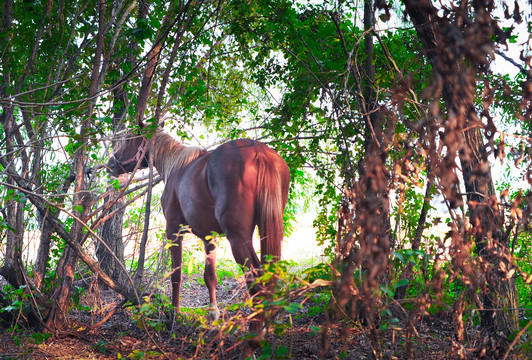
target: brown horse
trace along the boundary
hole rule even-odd
[[[253,248],[252,238],[256,225],[259,229],[262,262],[270,254],[274,260],[281,258],[281,243],[283,236],[283,214],[287,199],[290,176],[287,165],[281,156],[264,144],[254,140],[244,139],[227,142],[212,151],[206,151],[200,148],[184,146],[158,127],[151,139],[151,146],[147,147],[149,140],[144,136],[127,136],[123,144],[114,154],[107,165],[109,173],[114,176],[133,171],[137,166],[143,168],[148,166],[149,152],[152,152],[154,165],[164,180],[165,186],[161,201],[166,223],[166,235],[175,245],[171,247],[172,265],[172,304],[179,310],[179,297],[181,281],[182,249],[182,231],[184,226],[188,226],[192,232],[203,240],[206,253],[204,279],[209,292],[210,304],[216,318],[219,314],[216,298],[215,244],[207,239],[213,232],[225,234],[230,243],[233,255],[237,263],[250,270],[254,275],[261,264]],[[253,274],[246,279],[251,295],[257,291],[257,287],[251,287],[254,280]]]

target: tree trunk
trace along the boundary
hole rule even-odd
[[[498,271],[500,263],[504,263],[507,270],[510,266],[502,255],[507,251],[506,244],[501,243],[503,220],[498,208],[489,164],[481,131],[484,126],[476,115],[474,99],[476,80],[473,66],[480,68],[484,65],[482,61],[493,46],[491,34],[496,25],[485,20],[492,17],[487,10],[475,4],[473,19],[469,14],[471,10],[466,3],[454,9],[454,21],[447,20],[451,17],[441,18],[431,0],[404,0],[406,10],[415,27],[424,49],[433,69],[434,88],[439,88],[447,109],[447,118],[444,124],[445,130],[441,137],[447,151],[439,167],[441,171],[448,172],[436,174],[443,181],[444,193],[453,209],[463,204],[459,192],[458,179],[448,171],[455,168],[455,158],[457,153],[460,160],[467,196],[470,220],[478,254],[484,259],[482,269],[487,281],[481,317],[482,327],[491,334],[504,334],[505,338],[518,329],[516,310],[504,311],[505,308],[517,309],[516,288],[512,278],[507,279],[506,273]],[[465,32],[472,28],[471,22],[484,27],[485,35],[481,38],[470,37],[466,39]],[[465,47],[460,46],[461,42],[466,40],[485,41],[480,44],[467,43]],[[475,58],[468,58],[472,51],[476,51]],[[481,16],[481,20],[476,23],[476,16]],[[470,26],[463,26],[467,21]],[[469,66],[465,58],[471,62]],[[456,37],[463,36],[462,40]]]
[[[431,199],[431,191],[433,185],[432,181],[428,178],[425,191],[424,199],[422,207],[418,220],[416,230],[414,237],[411,242],[411,251],[419,250],[421,244],[423,232],[425,228],[428,213]],[[413,275],[413,264],[409,261],[401,275],[402,279],[407,279],[410,283],[412,279]],[[398,287],[395,292],[394,299],[399,300],[405,299],[409,283]],[[427,173],[430,173],[430,169],[427,167]]]
[[[52,233],[53,229],[49,222],[46,220],[46,216],[51,216],[50,214],[46,214],[45,216],[41,216],[38,212],[38,217],[40,225],[41,233],[38,252],[34,271],[34,282],[37,288],[42,289],[42,287],[46,272],[51,246],[51,241]]]
[[[102,268],[111,278],[119,283],[124,283],[126,277],[120,264],[124,265],[124,251],[122,231],[123,229],[123,218],[125,211],[123,200],[120,198],[121,192],[117,191],[114,187],[110,186],[108,188],[109,195],[105,199],[105,203],[115,203],[109,210],[109,214],[118,211],[106,221],[103,224],[98,230],[98,234],[108,247],[98,244],[96,246],[96,255]],[[126,112],[127,97],[122,86],[113,89],[113,99],[116,110],[113,117],[113,127],[119,132],[125,128],[123,122]],[[140,5],[139,14],[139,18],[145,18],[145,6]],[[113,138],[112,147],[116,148],[117,142]],[[107,247],[114,253],[117,259],[112,256]],[[132,47],[136,48],[139,45],[133,42]],[[128,63],[132,63],[131,59],[127,59]]]
[[[24,224],[23,220],[24,216],[24,205],[16,199],[18,194],[11,186],[14,186],[15,182],[11,176],[8,176],[6,182],[8,185],[8,197],[6,197],[6,221],[8,226],[6,240],[6,251],[3,265],[0,274],[13,286],[17,288],[24,284],[24,281],[21,257],[21,253],[23,245]],[[10,163],[15,162],[15,153],[16,151],[14,139],[14,128],[15,126],[12,105],[6,105],[0,118],[0,124],[2,125],[6,139],[5,141],[6,151],[5,159]]]
[[[171,8],[164,16],[161,27],[157,35],[157,40],[147,56],[148,61],[143,72],[142,81],[137,100],[136,109],[136,120],[139,125],[143,124],[144,118],[151,92],[155,72],[159,63],[159,59],[168,35],[167,31],[173,20],[174,14],[173,4]],[[148,188],[146,202],[146,208],[144,216],[143,232],[139,248],[139,256],[137,262],[137,268],[134,275],[135,288],[139,291],[144,274],[145,253],[148,236],[150,215],[151,199],[151,189],[153,178],[153,161],[151,152],[150,150],[149,173],[150,179],[148,184]]]
[[[67,320],[70,295],[75,276],[75,262],[77,258],[70,247],[66,246],[59,265],[56,272],[58,283],[57,287],[52,297],[52,305],[45,321],[46,329],[56,332],[66,331],[68,322]]]
[[[383,117],[377,102],[375,87],[375,70],[373,53],[374,9],[372,0],[365,0],[364,5],[364,26],[366,33],[364,40],[366,56],[363,72],[365,77],[359,80],[361,88],[356,90],[363,94],[363,99],[360,103],[360,110],[365,120],[364,141],[364,155],[358,166],[359,180],[351,179],[345,183],[353,184],[349,198],[350,204],[343,205],[340,221],[348,229],[340,229],[339,236],[343,236],[338,245],[341,258],[341,277],[338,283],[338,305],[346,309],[351,304],[351,316],[359,318],[369,331],[373,355],[377,358],[381,357],[381,346],[379,342],[379,299],[377,295],[387,265],[390,248],[390,226],[388,192],[389,178],[386,166],[386,137],[382,130],[383,124]],[[359,287],[354,283],[354,272],[359,266],[362,270],[362,280]]]
[[[109,211],[112,212],[117,211],[114,215],[107,220],[98,230],[99,235],[116,257],[118,261],[111,254],[107,248],[101,244],[97,244],[96,251],[96,255],[102,269],[114,280],[119,283],[125,283],[126,277],[120,264],[124,265],[124,250],[122,234],[123,222],[123,218],[125,211],[123,201],[117,197],[121,194],[112,187],[109,187],[110,194],[105,198],[105,202],[116,202]]]
[[[88,101],[86,115],[82,122],[80,133],[79,147],[74,154],[75,177],[73,203],[74,213],[80,220],[73,223],[71,231],[76,242],[81,243],[85,239],[82,222],[86,223],[88,213],[92,204],[92,196],[88,190],[88,186],[85,176],[85,169],[87,161],[87,151],[88,139],[87,134],[93,122],[93,115],[95,100]],[[54,294],[52,308],[46,320],[47,329],[54,331],[63,331],[67,326],[67,318],[71,292],[78,258],[75,252],[69,247],[65,247],[64,259],[57,271],[59,285]],[[92,99],[98,92],[102,84],[99,81],[105,44],[104,41],[106,16],[106,0],[99,0],[97,13],[98,19],[98,31],[89,87],[88,92],[88,98]]]
[[[5,211],[7,227],[6,236],[6,251],[3,265],[0,270],[0,274],[13,286],[17,288],[23,284],[23,277],[21,271],[21,263],[20,254],[22,247],[22,238],[24,228],[22,222],[23,217],[22,208],[16,199],[16,193],[10,186],[16,183],[10,175],[6,180],[8,191],[5,201]],[[2,32],[4,35],[0,40],[0,44],[3,52],[2,61],[3,72],[2,77],[3,84],[0,85],[0,98],[9,98],[8,89],[11,83],[10,64],[11,57],[10,46],[10,41],[12,37],[13,9],[13,0],[6,0],[4,7],[4,16],[2,20]],[[15,160],[14,123],[14,111],[12,103],[6,102],[3,106],[2,113],[0,116],[0,124],[3,129],[5,148],[3,156],[7,162],[11,163]]]
[[[498,210],[495,190],[484,146],[483,138],[479,128],[474,128],[465,132],[465,140],[472,154],[467,158],[460,157],[471,218],[478,256],[484,257],[487,266],[483,268],[487,282],[487,290],[483,297],[484,311],[481,312],[481,326],[491,334],[503,333],[507,337],[519,328],[518,319],[518,303],[516,286],[513,277],[507,277],[507,272],[501,269],[511,269],[512,265],[501,254],[508,253],[509,244],[503,235],[503,214]]]

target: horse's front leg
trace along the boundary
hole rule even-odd
[[[206,254],[205,268],[204,275],[204,280],[206,284],[208,290],[210,303],[210,315],[213,321],[218,320],[220,313],[218,306],[217,307],[216,290],[218,280],[216,272],[216,247],[215,243],[211,240],[204,240],[204,246]]]
[[[180,290],[182,279],[182,237],[178,234],[173,234],[168,238],[172,239],[172,245],[170,248],[172,268],[171,278],[172,292],[171,298],[172,304],[176,309],[179,313],[180,303]]]

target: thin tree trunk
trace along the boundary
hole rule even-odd
[[[123,229],[123,218],[125,211],[124,203],[121,197],[121,192],[117,191],[113,186],[109,186],[108,191],[109,195],[104,199],[105,203],[115,203],[108,211],[113,214],[110,218],[106,220],[98,230],[101,240],[108,245],[105,247],[98,243],[96,249],[96,255],[100,263],[103,270],[111,276],[116,282],[124,283],[126,276],[123,272],[121,264],[124,265],[124,251],[122,231]],[[113,91],[115,106],[120,105],[113,118],[113,125],[119,132],[124,126],[122,123],[126,110],[126,96],[122,86]],[[118,260],[118,262],[110,253],[107,247],[112,251]],[[112,147],[116,146],[115,140]]]
[[[359,178],[356,182],[352,180],[353,187],[349,199],[355,205],[354,214],[350,204],[342,207],[345,212],[340,220],[349,226],[344,232],[346,239],[339,242],[340,254],[345,257],[341,260],[341,276],[338,285],[338,305],[345,308],[352,300],[351,315],[359,318],[368,329],[374,358],[382,357],[378,331],[378,307],[379,299],[375,295],[386,268],[390,247],[390,232],[389,205],[387,191],[389,184],[389,176],[387,175],[385,146],[386,140],[382,130],[382,115],[379,110],[375,90],[375,79],[373,29],[375,23],[373,1],[367,0],[364,3],[364,25],[365,35],[364,40],[366,56],[364,67],[364,79],[357,81],[363,87],[359,90],[363,95],[360,110],[365,120],[364,143],[364,155],[358,167]],[[361,265],[363,280],[355,292],[354,271]]]
[[[68,247],[65,250],[63,266],[57,269],[59,284],[54,294],[52,308],[46,320],[47,329],[62,331],[67,327],[67,318],[70,299],[70,295],[76,271],[77,257],[74,251]],[[81,139],[81,143],[74,156],[75,172],[74,194],[73,201],[74,213],[85,224],[86,218],[92,204],[90,193],[87,190],[87,184],[85,180],[85,169],[87,149],[87,138],[85,132],[90,128],[92,121],[95,100],[89,100],[87,110],[86,117],[82,123],[80,131]],[[91,75],[91,79],[88,92],[89,99],[91,99],[97,94],[98,90],[102,58],[104,47],[104,40],[106,5],[106,0],[100,0],[98,8],[98,33],[96,43],[96,47]],[[84,237],[83,230],[83,224],[75,220],[71,230],[75,240],[80,243]]]
[[[414,251],[419,250],[421,243],[423,232],[425,228],[427,216],[430,205],[431,197],[431,193],[433,184],[429,177],[427,181],[423,203],[420,213],[414,237],[411,242],[411,250]],[[401,300],[405,299],[407,290],[409,284],[405,284],[397,288],[393,297],[397,300]],[[402,274],[402,279],[407,279],[410,283],[412,279],[413,275],[412,268],[413,270],[413,264],[409,261]],[[428,168],[426,173],[430,173],[430,169]]]
[[[501,262],[505,263],[507,269],[511,266],[504,258],[497,255],[498,251],[507,252],[507,244],[502,244],[502,214],[498,211],[491,172],[481,132],[482,124],[476,115],[473,96],[476,76],[461,58],[464,54],[456,54],[459,48],[451,48],[457,34],[461,34],[460,21],[453,23],[439,16],[432,2],[428,0],[404,0],[405,8],[415,26],[425,52],[433,67],[434,79],[441,88],[442,97],[447,107],[447,120],[444,140],[447,150],[440,168],[447,172],[455,167],[455,155],[459,155],[466,190],[472,228],[479,255],[484,259],[483,264],[490,264],[482,269],[487,281],[487,287],[483,301],[485,311],[481,312],[481,321],[483,329],[494,335],[503,333],[506,338],[518,328],[516,312],[503,310],[517,308],[515,283],[504,274],[494,270],[498,269]],[[444,192],[453,209],[462,204],[457,178],[449,178],[450,173],[437,175],[442,179],[445,175],[448,179],[444,184]],[[488,24],[485,19],[491,15],[481,8],[475,8],[483,18],[483,24]],[[463,11],[457,18],[469,16],[466,8],[455,8],[455,11]],[[479,52],[494,46],[483,46],[474,47]],[[490,42],[491,37],[487,34],[483,39]],[[457,338],[464,337],[460,330]]]
[[[50,252],[51,244],[52,233],[53,229],[49,222],[45,218],[50,215],[41,216],[39,212],[39,220],[41,232],[39,246],[35,265],[34,274],[34,282],[37,288],[42,289],[43,282],[45,277]]]
[[[168,34],[168,28],[172,21],[172,9],[169,9],[164,18],[154,46],[152,48],[148,54],[148,61],[145,69],[143,73],[142,83],[139,92],[136,110],[137,121],[139,125],[143,123],[144,117],[151,91],[155,70],[156,70],[164,43]],[[139,289],[143,277],[144,271],[145,254],[146,244],[148,237],[150,213],[151,201],[151,189],[153,178],[152,155],[150,150],[150,180],[148,186],[148,190],[146,202],[146,207],[144,221],[144,227],[139,250],[139,254],[134,279],[136,289]],[[151,146],[151,141],[148,146]]]
[[[117,211],[114,215],[102,224],[98,231],[101,239],[105,242],[118,259],[118,263],[105,246],[98,244],[96,250],[96,255],[103,270],[117,282],[122,283],[126,280],[125,275],[119,263],[124,264],[124,250],[122,233],[123,223],[123,218],[125,211],[123,201],[117,197],[121,194],[113,188],[109,187],[109,195],[105,199],[106,202],[115,202],[115,204],[111,207],[110,212]]]
[[[5,220],[8,225],[6,240],[6,252],[3,265],[0,271],[0,273],[12,286],[17,287],[23,285],[23,279],[20,271],[20,253],[22,246],[22,234],[23,227],[21,223],[22,219],[21,209],[17,203],[15,191],[8,189],[8,196],[10,197],[5,199],[6,204],[6,218]],[[13,0],[6,0],[4,8],[4,16],[2,20],[2,31],[3,35],[1,41],[3,51],[2,62],[3,72],[2,77],[3,83],[0,87],[0,98],[8,98],[8,88],[11,82],[10,65],[11,56],[10,47],[10,41],[12,36],[13,8]],[[15,149],[14,136],[15,128],[13,112],[13,105],[7,101],[0,116],[0,124],[3,128],[3,132],[5,137],[5,155],[2,155],[8,163],[14,162],[15,158],[14,153]],[[8,176],[5,182],[9,185],[14,185],[15,182],[12,176]]]

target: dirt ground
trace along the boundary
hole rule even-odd
[[[122,300],[113,292],[101,289],[89,280],[77,284],[86,290],[78,301],[79,307],[71,312],[71,330],[61,335],[44,338],[39,329],[27,329],[20,327],[14,333],[0,326],[0,360],[15,359],[180,359],[239,359],[243,342],[245,317],[250,313],[245,310],[236,310],[231,307],[247,298],[242,275],[225,275],[216,292],[221,312],[222,324],[213,325],[198,313],[208,307],[208,293],[202,282],[202,271],[196,271],[184,276],[181,297],[182,313],[175,315],[165,308],[150,314],[146,330],[139,326],[134,311],[120,307],[103,325],[93,327]],[[327,321],[328,311],[318,311],[327,305],[318,294],[310,297],[296,314],[276,319],[277,325],[270,327],[263,340],[262,347],[256,353],[256,359],[373,359],[370,335],[355,321]],[[447,313],[439,316],[425,315],[414,325],[413,358],[419,360],[459,358],[457,354],[463,353],[465,358],[475,359],[478,353],[473,349],[481,347],[474,328],[468,330],[471,348],[464,348],[453,342],[454,327],[450,315]],[[384,349],[379,357],[385,359],[404,359],[409,358],[405,352],[405,331],[407,320],[406,312],[399,307],[390,311],[400,321],[391,329],[380,331],[378,338],[380,348]],[[316,247],[314,235],[307,228],[296,235],[299,240],[288,242],[291,246],[283,251],[287,258],[297,259],[308,266],[318,264],[321,248]],[[167,279],[162,285],[151,284],[150,291],[169,293],[169,284]],[[231,259],[230,249],[221,245],[218,256],[222,259]],[[152,292],[143,296],[150,296],[152,303],[157,299]],[[197,260],[202,262],[202,253],[197,253]],[[498,359],[500,354],[484,357]],[[229,329],[227,324],[233,324],[235,328]]]
[[[177,315],[171,323],[169,314],[163,315],[164,329],[144,331],[136,324],[133,313],[126,309],[119,309],[105,324],[93,329],[89,326],[98,322],[113,306],[119,299],[112,291],[92,290],[81,302],[87,305],[91,310],[72,311],[72,332],[58,336],[54,336],[42,341],[35,329],[20,329],[13,333],[0,328],[0,359],[174,359],[239,359],[241,344],[237,338],[243,334],[239,331],[222,334],[219,327],[200,326],[188,322],[198,317]],[[268,356],[269,348],[257,350],[257,358],[302,359],[372,359],[369,337],[354,323],[341,322],[328,326],[324,313],[313,313],[310,308],[318,304],[310,299],[299,312],[290,319],[286,315],[282,332],[275,335],[275,329],[271,329],[264,339],[270,342],[273,354]],[[448,359],[452,345],[453,327],[449,320],[433,317],[426,317],[416,325],[415,359]],[[223,320],[235,321],[235,310],[227,310],[227,306],[235,302],[240,302],[246,295],[243,289],[243,281],[237,277],[224,279],[217,292]],[[206,308],[208,301],[207,291],[197,275],[185,276],[181,303],[184,309]],[[382,355],[385,359],[399,359],[406,358],[403,345],[405,334],[401,331],[385,331],[381,340],[386,350]],[[191,315],[195,310],[188,310]]]

